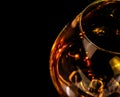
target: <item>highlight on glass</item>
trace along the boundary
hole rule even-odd
[[[63,27],[65,28],[62,29],[54,42],[50,52],[49,67],[51,79],[56,89],[60,95],[62,97],[120,97],[120,0],[96,0],[87,6],[74,18],[72,22],[70,22]]]

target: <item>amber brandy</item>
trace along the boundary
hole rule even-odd
[[[81,12],[76,17],[73,21],[65,25],[65,27],[63,28],[53,44],[50,54],[50,61],[49,59],[50,67],[49,65],[51,78],[56,89],[60,95],[62,97],[120,97],[120,0],[98,0],[90,4]]]

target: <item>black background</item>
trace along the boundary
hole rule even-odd
[[[7,74],[5,75],[10,76],[7,80],[7,82],[3,85],[7,84],[4,88],[8,89],[9,93],[5,92],[9,95],[24,95],[28,96],[29,95],[35,97],[58,97],[60,96],[53,85],[53,84],[50,77],[49,68],[49,63],[50,51],[55,40],[59,33],[66,24],[70,21],[74,19],[76,15],[77,15],[84,9],[86,5],[87,5],[94,0],[45,0],[43,1],[31,1],[9,2],[5,2],[5,6],[2,8],[5,9],[3,16],[4,17],[2,26],[6,25],[4,29],[5,39],[2,39],[8,42],[4,43],[4,45],[6,54],[3,56],[7,56],[9,60],[6,59],[6,57],[4,62],[8,62],[8,64],[5,64],[5,69],[8,68]]]
[[[47,83],[47,93],[48,97],[60,97],[60,96],[53,85],[53,84],[50,77],[49,70],[49,61],[50,51],[55,40],[59,33],[66,24],[75,18],[75,16],[79,14],[87,5],[93,1],[94,0],[58,0],[52,1],[54,0],[50,0],[45,3],[47,3],[46,8],[44,11],[45,15],[45,20],[48,20],[45,23],[44,28],[45,26],[44,32],[45,30],[45,37],[47,34],[47,58],[44,59],[47,59],[45,65],[46,65],[47,75],[48,78]]]

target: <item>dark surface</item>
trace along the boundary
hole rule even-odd
[[[47,73],[48,75],[47,86],[48,84],[47,89],[47,93],[48,97],[60,97],[60,96],[53,85],[53,84],[50,77],[49,70],[49,61],[50,51],[55,40],[59,33],[66,24],[74,19],[76,15],[78,15],[85,7],[86,6],[91,2],[94,0],[59,0],[55,1],[51,0],[53,1],[49,0],[51,1],[45,2],[47,3],[46,10],[45,14],[47,18],[46,17],[47,21],[45,25],[45,30],[47,30],[47,38],[48,36],[47,43],[48,43],[47,48]]]

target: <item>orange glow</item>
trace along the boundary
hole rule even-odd
[[[88,68],[91,64],[90,60],[87,60],[88,61],[86,61]]]
[[[69,76],[69,80],[72,81],[73,76],[77,73],[77,71],[73,71]]]
[[[70,54],[70,53],[69,51],[68,55],[74,58],[76,59],[74,60],[76,60],[80,59],[80,55],[79,54],[75,54],[75,55]]]
[[[85,61],[87,66],[89,67],[91,64],[91,63],[88,57],[86,56],[84,60]]]
[[[76,60],[80,58],[79,54],[75,54],[75,58]]]
[[[103,33],[105,33],[104,28],[105,27],[99,27],[97,28],[96,28],[92,31],[96,34],[99,35]]]

